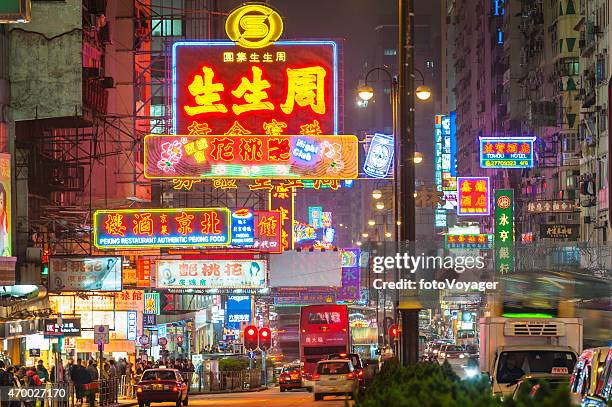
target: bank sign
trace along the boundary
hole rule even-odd
[[[534,165],[534,153],[533,148],[536,137],[531,136],[529,137],[480,137],[480,164],[481,168],[491,169],[502,168],[513,169],[532,168]]]

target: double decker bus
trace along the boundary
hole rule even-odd
[[[321,305],[309,305],[301,308],[300,319],[300,359],[303,364],[304,373],[307,375],[314,373],[317,363],[331,354],[342,353],[349,353],[350,349],[350,339],[348,309],[347,305],[326,304]]]

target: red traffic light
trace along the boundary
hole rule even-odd
[[[259,348],[264,351],[270,348],[271,348],[271,330],[267,327],[262,327],[259,331]]]
[[[258,331],[257,327],[251,325],[244,328],[244,343],[245,349],[249,350],[253,350],[257,349],[258,345]]]
[[[397,325],[391,325],[389,328],[389,334],[390,338],[394,339],[397,338],[399,331]]]

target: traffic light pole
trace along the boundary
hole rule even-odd
[[[264,350],[262,350],[262,363],[263,375],[264,387],[267,387],[267,379],[266,360],[266,351]]]

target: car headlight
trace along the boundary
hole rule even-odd
[[[461,354],[460,353],[459,358],[465,358],[465,354]]]
[[[439,356],[444,357],[446,357],[446,354],[444,352],[440,352]]]
[[[434,354],[437,354],[438,352],[437,348],[436,350],[435,348],[433,351]]]

